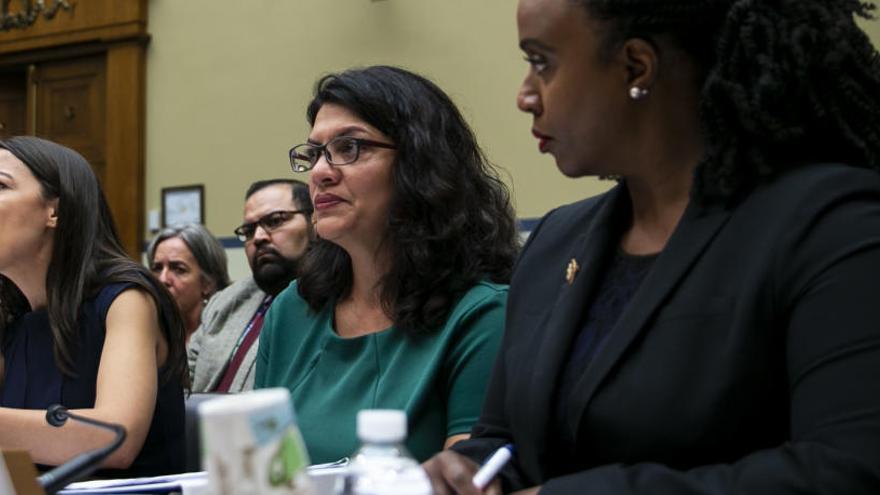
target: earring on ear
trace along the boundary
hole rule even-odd
[[[637,86],[632,86],[629,90],[629,97],[633,100],[640,100],[648,95],[649,91],[647,89],[641,88]]]

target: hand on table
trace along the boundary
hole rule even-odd
[[[474,475],[478,470],[480,466],[469,459],[453,451],[445,450],[436,455],[424,463],[423,466],[431,481],[433,489],[435,495],[502,495],[501,482],[496,478],[482,491],[476,488],[472,482]]]

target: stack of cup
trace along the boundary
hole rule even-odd
[[[303,440],[297,427],[288,389],[274,388],[221,397],[207,401],[199,405],[204,466],[207,471],[211,493],[218,495],[310,495],[314,493],[306,471],[309,461]]]

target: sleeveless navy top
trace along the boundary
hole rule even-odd
[[[53,353],[53,342],[47,310],[27,312],[9,326],[2,351],[5,359],[5,381],[0,390],[0,406],[21,409],[44,409],[53,404],[59,403],[70,409],[93,408],[95,403],[97,375],[105,337],[105,321],[110,305],[121,292],[136,285],[128,283],[105,285],[95,297],[84,302],[81,309],[79,343],[73,354],[75,376],[66,376],[57,367]],[[104,477],[137,477],[182,472],[184,465],[184,399],[182,387],[177,379],[164,380],[160,377],[157,399],[150,428],[140,453],[127,470],[102,470],[95,474]]]

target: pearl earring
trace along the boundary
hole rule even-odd
[[[629,95],[632,100],[639,100],[643,98],[648,95],[648,90],[641,88],[637,86],[634,86],[629,89]]]

